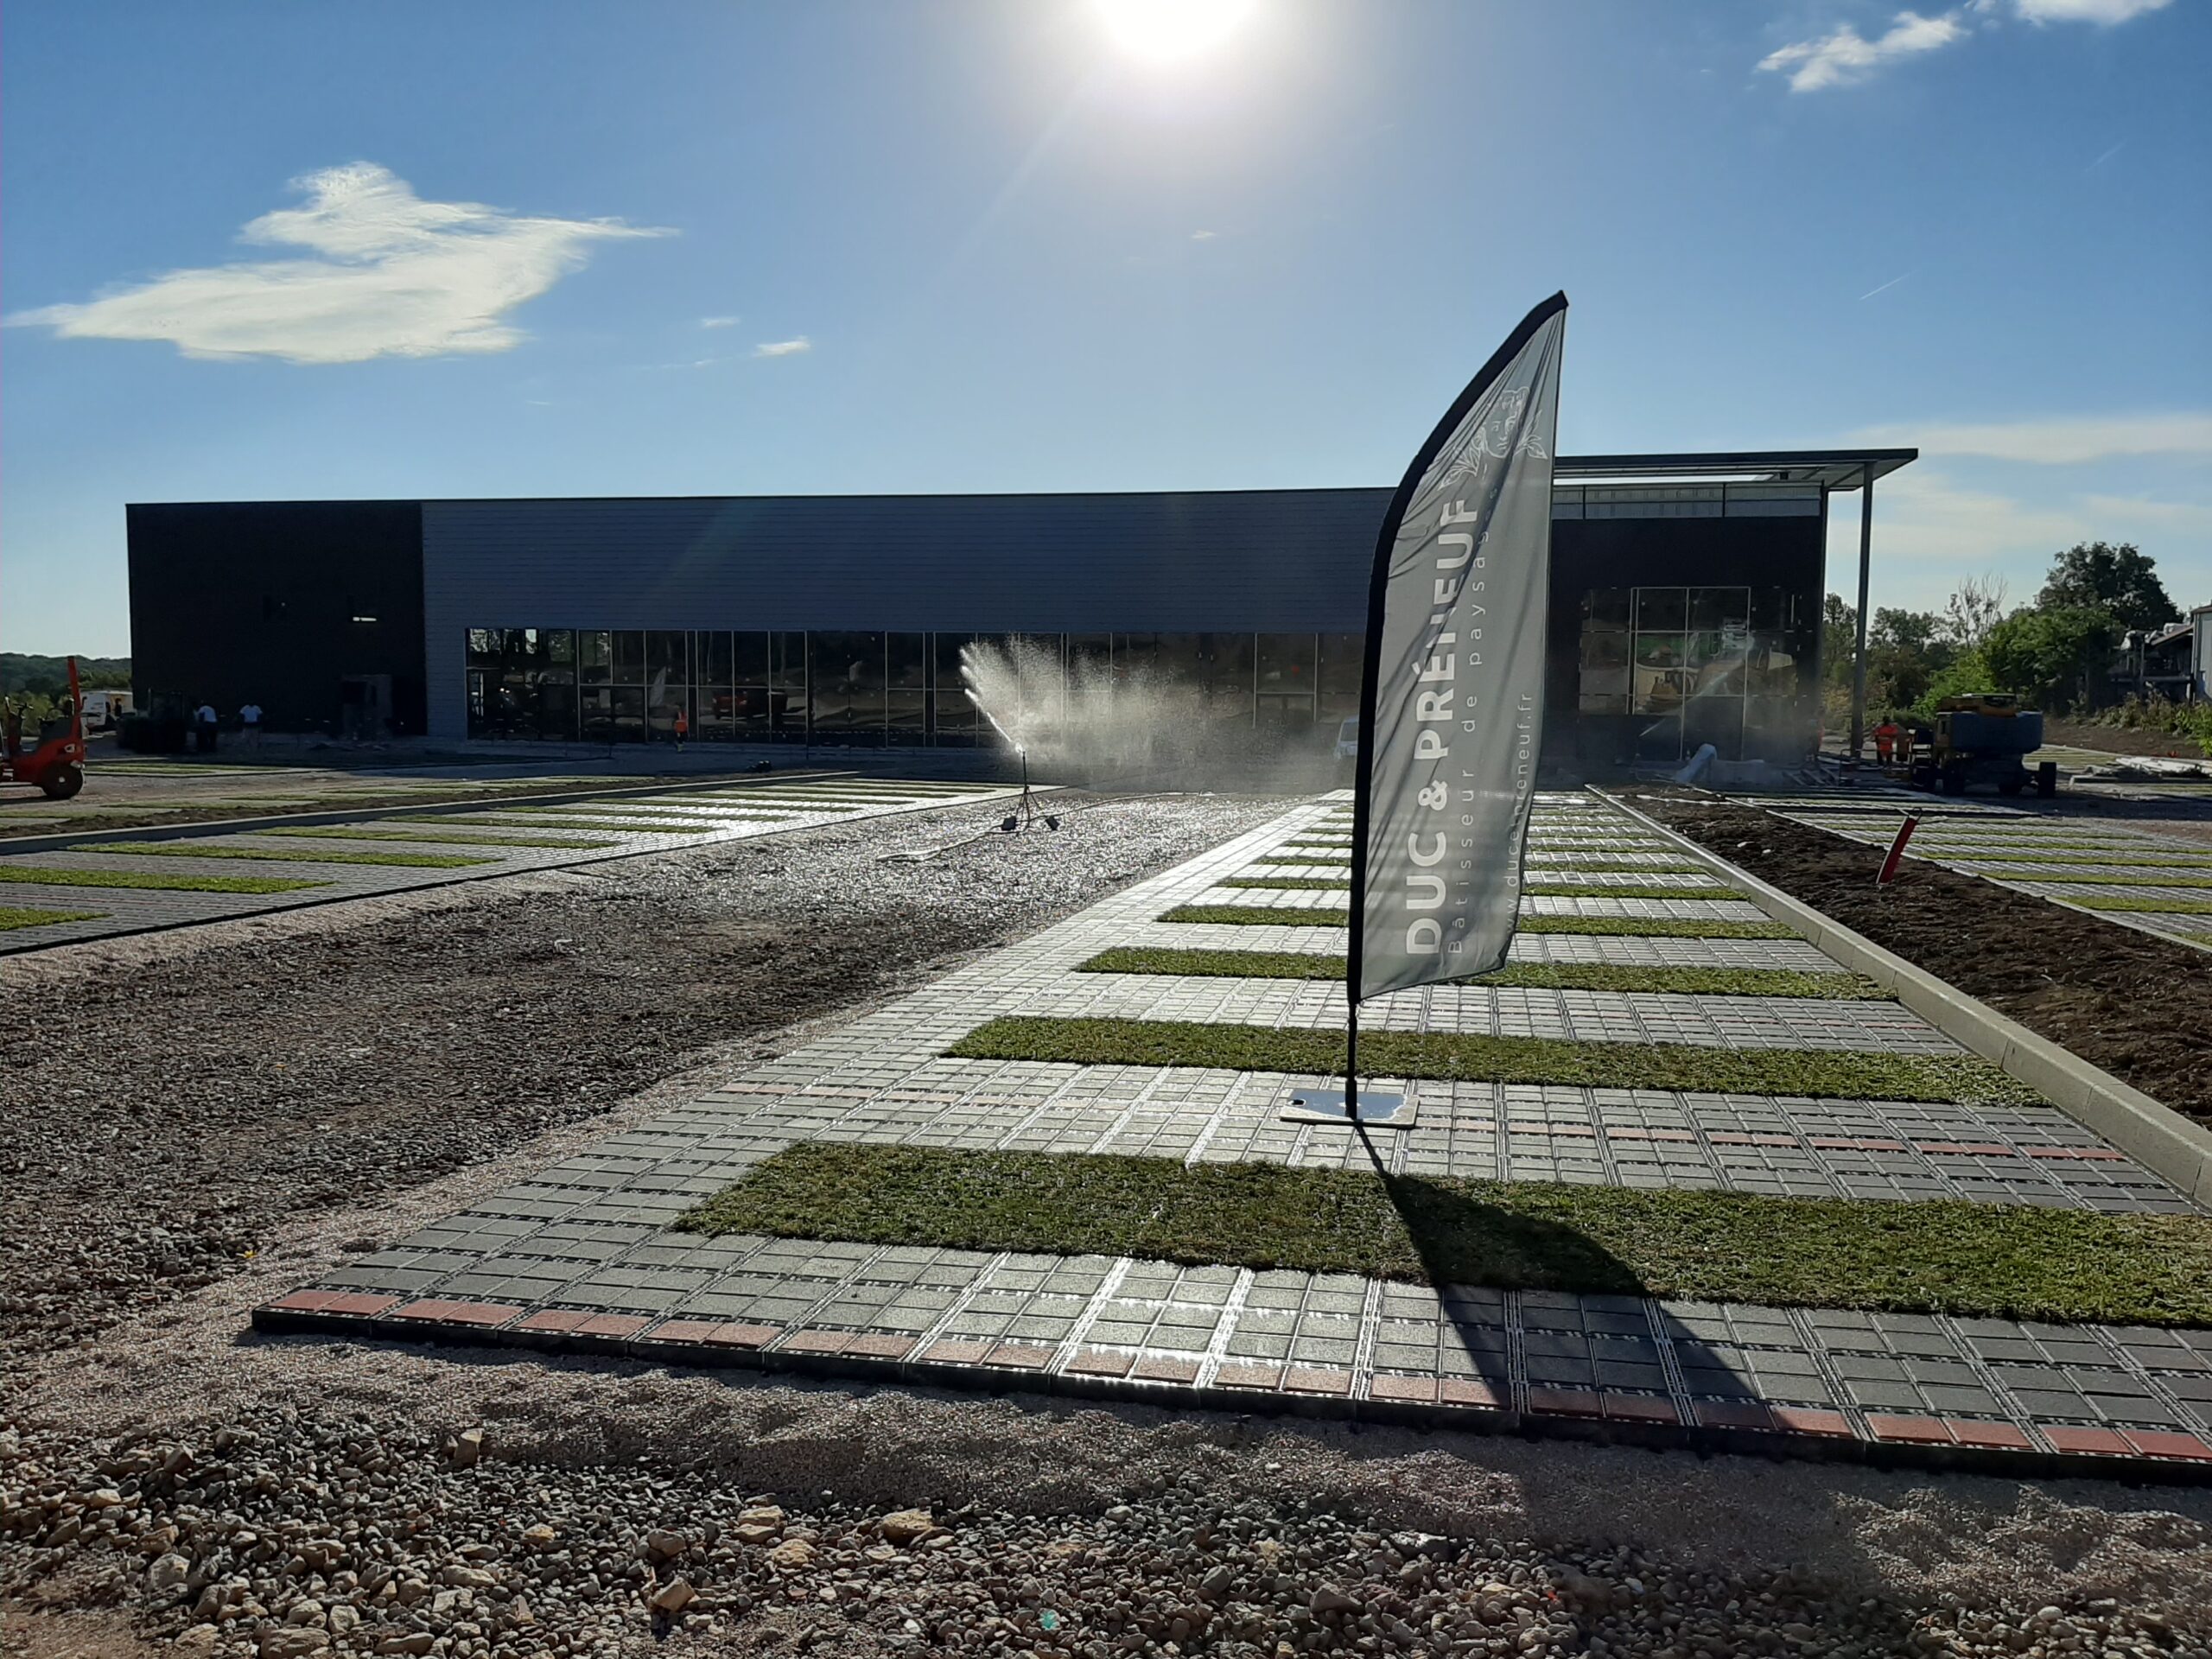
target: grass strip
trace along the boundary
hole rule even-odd
[[[2190,872],[2212,873],[2212,856],[2193,858],[2100,859],[2101,867],[2111,870],[2171,869]],[[2010,866],[2053,864],[2069,870],[2077,867],[2083,861],[2077,858],[2044,858],[2030,854],[2006,854],[1986,859],[1975,858],[1961,861],[1975,864]],[[1955,859],[1958,855],[1945,855]]]
[[[1507,1182],[1100,1154],[976,1152],[813,1141],[785,1148],[677,1221],[683,1231],[1069,1256],[1094,1255],[1503,1288],[2064,1322],[2200,1325],[2212,1322],[2212,1218],[2120,1214],[1955,1200],[1895,1203],[1537,1182]]]
[[[72,887],[254,893],[270,893],[328,886],[328,881],[262,877],[45,868],[0,862],[0,881]]]
[[[70,852],[129,855],[441,868],[461,868],[489,864],[498,861],[483,857],[454,854],[328,851],[283,849],[274,849],[162,842],[75,845],[60,850]]]
[[[418,823],[500,828],[557,829],[633,834],[714,834],[726,826],[720,823],[702,824],[691,823],[671,823],[654,822],[530,816],[518,813],[499,816],[420,816],[410,821]]]
[[[1550,916],[1523,915],[1517,919],[1516,931],[1526,934],[1552,933],[1620,937],[1764,938],[1796,938],[1795,931],[1780,923],[1696,918]],[[1158,918],[1171,923],[1343,927],[1349,925],[1348,910],[1270,908],[1255,906],[1196,904],[1176,906]]]
[[[1827,1098],[2023,1105],[2046,1104],[2040,1095],[1984,1059],[1965,1055],[1918,1055],[1853,1050],[1721,1049],[1688,1044],[1590,1041],[1376,1030],[1362,1034],[1362,1069],[1381,1077]],[[1343,1071],[1344,1033],[1192,1021],[1012,1016],[988,1021],[944,1051],[948,1057],[1098,1065],[1159,1065],[1325,1076]]]
[[[62,911],[35,907],[0,906],[0,931],[10,931],[100,918],[101,913],[77,911]]]
[[[422,831],[397,829],[358,829],[281,827],[254,832],[275,836],[360,841],[395,841],[505,848],[597,850],[620,847],[618,842],[534,836],[501,836],[461,832]]]
[[[2058,901],[2080,908],[2099,912],[2158,913],[2195,915],[2212,915],[2212,901],[2190,899],[2167,899],[2088,895],[2066,896]]]
[[[1842,972],[1816,973],[1796,970],[1595,963],[1510,963],[1498,972],[1460,982],[1504,988],[1621,992],[1889,1001],[1892,995],[1866,976]],[[1115,947],[1081,963],[1077,971],[1188,976],[1273,978],[1337,982],[1344,978],[1345,959],[1330,953],[1245,951],[1159,947]]]
[[[1656,884],[1607,886],[1601,884],[1535,880],[1522,887],[1525,897],[1607,898],[1663,900],[1683,899],[1726,899],[1738,897],[1732,889],[1719,885],[1701,887]],[[1349,880],[1317,877],[1239,876],[1224,878],[1216,885],[1233,889],[1349,891]]]

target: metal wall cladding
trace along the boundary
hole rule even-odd
[[[453,736],[464,728],[465,630],[472,626],[822,629],[1008,632],[1336,632],[1363,626],[1367,572],[1389,492],[1382,488],[1171,493],[963,496],[722,498],[437,501],[423,503],[424,620],[433,733]]]

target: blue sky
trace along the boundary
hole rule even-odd
[[[1209,45],[1166,59],[1120,0],[817,0],[799,3],[111,3],[17,0],[0,47],[0,645],[29,651],[126,651],[124,503],[204,499],[1242,487],[1389,483],[1458,388],[1529,304],[1562,286],[1572,300],[1560,442],[1567,453],[1903,442],[1928,453],[1878,493],[1876,601],[1935,607],[1962,577],[1993,569],[2029,598],[2055,550],[2085,537],[2138,541],[2184,606],[2212,600],[2212,119],[2202,95],[2212,9],[2196,0],[1975,0],[1916,13],[1849,0],[1702,4],[1245,0]]]

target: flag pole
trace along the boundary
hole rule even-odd
[[[1357,1001],[1348,1000],[1348,1035],[1344,1105],[1344,1115],[1349,1121],[1357,1122],[1357,1054],[1358,1036]]]

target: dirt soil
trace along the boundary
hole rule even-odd
[[[2145,755],[2203,760],[2202,748],[2191,739],[2174,734],[2045,717],[2044,743],[2107,752],[2116,755]]]
[[[1874,885],[1885,851],[1758,810],[1698,797],[1643,794],[1633,804],[1742,868],[2170,1106],[2202,1122],[2212,1122],[2212,956],[1974,877],[1909,858],[1888,888]]]
[[[951,957],[1019,937],[1277,813],[1281,801],[1203,797],[1101,801],[1055,798],[1064,830],[992,834],[1003,805],[931,812],[499,880],[150,937],[61,948],[10,960],[8,1019],[0,1033],[0,1378],[10,1355],[79,1341],[119,1316],[235,1271],[284,1217],[411,1186],[563,1124],[587,1118],[730,1044],[905,988]],[[886,854],[967,842],[921,862],[884,862]]]

